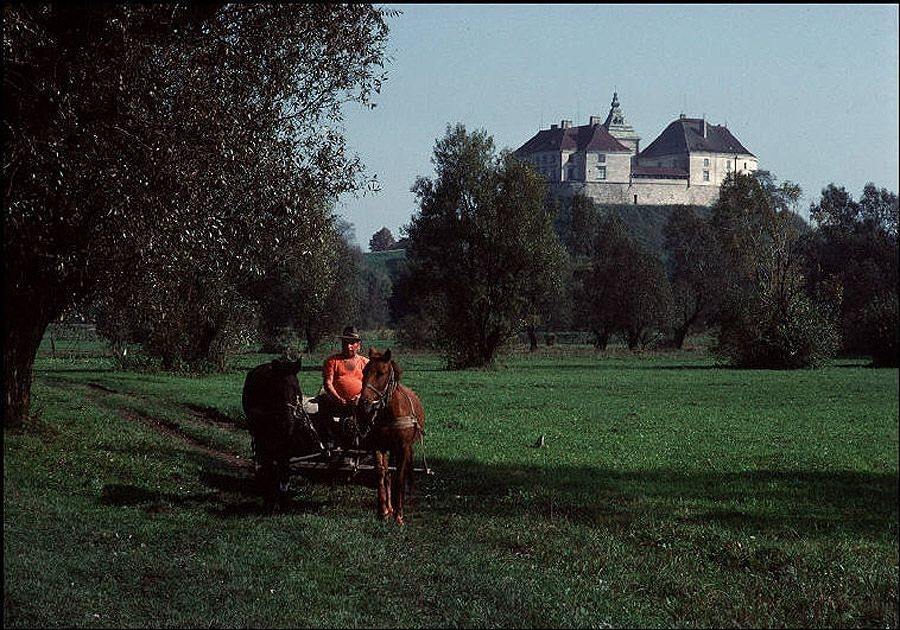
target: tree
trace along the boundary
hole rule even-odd
[[[300,312],[298,320],[305,333],[308,351],[315,351],[325,334],[339,332],[347,325],[356,321],[360,314],[360,306],[363,290],[361,273],[365,264],[363,252],[356,244],[352,225],[345,221],[340,221],[327,248],[334,254],[328,259],[326,270],[329,280],[322,301],[307,301]]]
[[[584,327],[594,333],[594,347],[599,350],[605,350],[612,335],[620,330],[621,319],[618,298],[621,293],[623,262],[630,254],[629,250],[634,246],[619,216],[610,213],[602,217],[594,237],[594,254],[589,264],[576,266],[575,274],[575,318],[579,328]]]
[[[827,312],[809,299],[805,292],[802,265],[803,238],[795,215],[789,207],[780,207],[755,176],[733,173],[723,182],[719,199],[712,209],[711,220],[724,252],[729,290],[725,297],[716,352],[737,366],[752,367],[793,368],[818,366],[834,353],[836,332]]]
[[[673,211],[664,229],[665,250],[669,257],[671,287],[672,291],[671,326],[674,346],[681,349],[687,335],[708,325],[717,316],[721,298],[726,288],[722,248],[710,223],[697,215],[692,207],[680,207]]]
[[[371,238],[369,244],[369,249],[373,252],[390,250],[396,248],[396,242],[392,234],[388,228],[382,227],[379,231],[375,232]]]
[[[364,264],[362,271],[362,293],[360,301],[359,327],[363,329],[378,329],[388,327],[390,319],[389,302],[393,287],[390,277],[385,269],[368,264]]]
[[[838,314],[844,349],[849,352],[871,354],[879,348],[896,346],[896,339],[885,338],[879,331],[887,330],[873,314],[890,314],[889,305],[895,300],[898,281],[898,248],[897,231],[898,199],[896,194],[868,183],[857,202],[844,188],[831,184],[823,189],[820,199],[810,207],[810,214],[817,227],[809,241],[807,251],[807,289],[821,301],[831,303]],[[878,363],[885,363],[884,358],[878,358]]]
[[[7,153],[3,168],[6,250],[4,340],[6,424],[20,423],[28,413],[32,365],[47,324],[67,306],[87,299],[96,289],[113,286],[130,273],[171,275],[186,259],[206,277],[224,276],[249,281],[281,254],[284,242],[300,246],[322,236],[321,206],[363,185],[359,160],[346,154],[341,129],[341,105],[350,99],[369,105],[385,78],[380,69],[387,34],[386,13],[369,5],[303,5],[243,4],[163,5],[109,4],[85,6],[8,4],[4,6],[4,143]]]
[[[618,288],[619,324],[628,348],[632,350],[647,346],[653,339],[653,335],[665,327],[668,319],[671,300],[671,287],[661,262],[641,246],[636,244],[627,250],[628,256],[622,261],[623,271],[622,281]]]
[[[433,159],[435,179],[420,177],[413,186],[420,208],[406,229],[410,243],[407,252],[410,284],[419,315],[432,324],[437,346],[452,367],[467,367],[491,364],[500,346],[520,330],[528,317],[535,314],[541,296],[560,290],[559,271],[566,257],[552,229],[552,218],[545,210],[546,182],[532,169],[514,160],[508,153],[497,156],[492,139],[483,129],[469,133],[462,124],[447,128],[445,136],[436,142]]]
[[[573,197],[569,206],[569,216],[568,227],[565,237],[564,242],[569,253],[576,259],[590,258],[593,254],[594,238],[599,227],[600,215],[592,199],[579,192]]]
[[[595,334],[595,348],[605,349],[611,336],[620,332],[629,348],[635,349],[648,343],[653,332],[665,324],[671,298],[671,289],[663,267],[659,260],[630,237],[618,215],[610,213],[601,218],[593,246],[594,254],[590,266],[582,275],[581,289],[578,295],[579,319]]]

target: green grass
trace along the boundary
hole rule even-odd
[[[419,478],[405,529],[375,520],[375,491],[361,482],[293,480],[293,509],[273,517],[262,510],[245,470],[214,456],[214,449],[249,458],[249,438],[241,427],[240,391],[246,369],[268,357],[241,354],[232,373],[197,377],[119,372],[95,352],[71,352],[57,342],[57,357],[41,354],[33,398],[41,419],[27,429],[4,433],[4,621],[9,626],[657,626],[888,626],[898,625],[898,370],[866,368],[858,361],[839,361],[824,370],[785,372],[718,369],[702,352],[596,356],[587,348],[543,348],[535,355],[513,352],[494,370],[446,372],[436,356],[398,354],[406,383],[420,394],[427,412],[427,457],[437,474]],[[321,354],[308,358],[299,376],[305,393],[318,390]],[[177,434],[161,432],[152,418],[176,428]],[[544,434],[544,448],[531,447]]]

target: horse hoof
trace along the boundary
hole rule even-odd
[[[385,511],[381,513],[381,519],[386,522],[387,521],[393,516],[393,511]]]
[[[399,515],[398,514],[395,518],[396,523],[400,526],[404,526],[405,524],[403,517]]]

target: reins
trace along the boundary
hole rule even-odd
[[[318,443],[320,451],[325,449],[320,436],[303,404],[302,394],[298,394],[295,403],[286,403],[291,411],[292,418],[295,420],[302,420],[306,429],[312,433]],[[289,431],[289,437],[293,436],[295,423],[292,421]]]

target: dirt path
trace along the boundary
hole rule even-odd
[[[191,436],[182,430],[177,423],[153,417],[138,411],[127,409],[118,409],[120,417],[133,422],[139,422],[149,427],[158,433],[175,439],[196,450],[236,468],[247,469],[252,469],[252,462],[233,453],[215,448]]]
[[[101,384],[92,382],[84,383],[58,378],[42,378],[44,382],[54,387],[70,388],[74,387],[83,391],[89,400],[115,412],[122,418],[128,421],[143,424],[159,434],[176,440],[193,449],[235,468],[247,470],[253,470],[253,462],[234,453],[217,448],[201,441],[185,432],[177,422],[155,417],[134,409],[124,409],[109,400],[111,396],[117,395],[139,400],[147,400],[146,396],[117,390]],[[191,418],[203,424],[231,432],[241,432],[230,419],[216,409],[187,403],[179,404]]]

